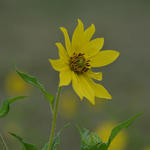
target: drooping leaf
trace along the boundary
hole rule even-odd
[[[21,78],[26,82],[29,84],[30,84],[37,87],[38,88],[39,88],[45,97],[49,102],[53,112],[54,100],[54,96],[49,93],[47,93],[43,85],[34,77],[19,71],[16,67],[16,71]]]
[[[16,96],[18,97],[8,98],[10,99],[5,99],[2,103],[0,107],[0,118],[6,116],[8,114],[10,106],[10,104],[18,100],[26,98],[28,96]]]
[[[11,135],[17,139],[18,139],[18,141],[22,144],[23,148],[23,150],[38,150],[38,148],[34,145],[30,144],[26,142],[20,137],[13,133],[8,133]]]
[[[67,123],[62,129],[58,131],[58,132],[54,138],[52,146],[52,150],[56,150],[57,145],[60,143],[60,135],[64,129],[70,126],[70,123]],[[48,148],[48,143],[46,143],[42,149],[43,150],[47,150]]]
[[[92,132],[90,133],[88,129],[82,129],[78,128],[80,133],[81,139],[81,150],[99,150],[99,148],[102,143],[102,142],[98,134],[94,132]]]
[[[127,128],[131,125],[134,120],[142,114],[144,113],[139,113],[135,115],[126,121],[120,124],[114,128],[112,130],[109,138],[107,143],[107,147],[109,147],[109,146],[113,140],[122,129]]]

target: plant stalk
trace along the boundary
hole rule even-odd
[[[52,124],[51,131],[50,139],[48,145],[48,149],[46,150],[51,150],[52,148],[54,136],[55,135],[56,121],[57,117],[58,107],[60,97],[61,87],[59,87],[56,99],[55,107],[53,115],[53,120]]]

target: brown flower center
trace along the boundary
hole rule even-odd
[[[78,53],[73,53],[73,55],[74,56],[70,57],[70,66],[71,70],[78,74],[81,74],[88,71],[90,67],[90,63],[89,65],[90,60],[86,60],[83,53],[80,53],[76,54]]]

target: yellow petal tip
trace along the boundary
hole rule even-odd
[[[60,27],[60,29],[63,33],[65,31],[63,30],[67,30],[63,27]]]
[[[81,22],[82,23],[81,19],[78,18],[77,20],[79,24]]]
[[[112,98],[112,97],[108,92],[107,95],[105,98],[109,100],[113,99]]]
[[[116,59],[115,60],[120,56],[120,52],[116,51],[115,50],[116,54]]]
[[[118,55],[119,58],[120,52],[117,51]]]
[[[91,24],[91,27],[95,29],[95,25],[93,24]]]
[[[55,44],[58,48],[59,47],[61,43],[60,42],[56,42]]]
[[[79,19],[77,20],[79,25],[82,25],[83,27],[83,21],[82,23],[81,19],[77,18]]]
[[[111,94],[107,99],[109,100],[113,99],[112,98]]]

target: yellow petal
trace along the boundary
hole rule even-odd
[[[101,51],[90,59],[91,62],[90,63],[92,67],[100,67],[110,64],[115,61],[118,57],[120,53],[116,51],[112,50],[103,50],[105,51]]]
[[[63,27],[60,27],[60,29],[64,35],[66,48],[69,55],[70,57],[72,55],[71,44],[70,40],[67,29]]]
[[[89,82],[91,83],[91,87],[92,87],[95,93],[95,96],[101,98],[111,99],[112,98],[108,91],[104,88],[105,87],[100,84],[98,84],[93,81]]]
[[[95,55],[99,52],[100,48],[101,50],[104,44],[104,38],[97,38],[89,42],[85,45],[86,46],[82,48],[83,52],[84,53],[89,57],[90,57]]]
[[[84,38],[84,26],[81,20],[79,18],[78,20],[78,24],[74,31],[72,38],[72,47],[76,50],[80,49],[82,47]]]
[[[77,76],[79,77],[79,82],[81,87],[81,91],[82,91],[84,97],[86,97],[94,106],[95,102],[95,96],[94,91],[91,86],[90,83],[89,81],[88,83],[88,79],[87,81],[86,76],[82,75]]]
[[[72,74],[70,69],[66,69],[62,71],[61,71],[59,75],[60,79],[59,87],[60,86],[66,86],[70,84],[71,80],[71,74]]]
[[[92,25],[86,29],[84,34],[85,36],[85,38],[88,42],[90,40],[95,32],[95,28],[94,24],[90,24]]]
[[[65,60],[63,61],[68,62],[69,58],[69,57],[65,49],[62,44],[63,43],[56,43],[56,47],[57,46],[59,51],[59,55],[60,59]]]
[[[55,60],[49,59],[49,61],[53,68],[54,69],[57,71],[61,71],[67,68],[68,66],[64,63],[65,62],[60,59]]]
[[[80,98],[82,101],[83,99],[83,95],[81,89],[79,80],[77,74],[76,75],[73,71],[72,73],[72,86],[74,90]]]
[[[102,76],[102,72],[96,72],[88,71],[87,74],[88,77],[91,78],[95,79],[96,80],[101,81],[103,77]]]

